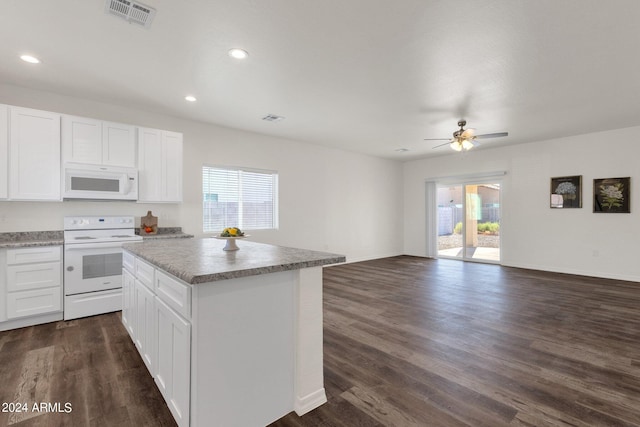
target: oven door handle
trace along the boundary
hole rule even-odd
[[[92,249],[115,248],[121,248],[124,242],[107,242],[103,243],[83,244],[74,244],[70,245],[68,244],[64,245],[64,251],[77,251],[87,249]]]

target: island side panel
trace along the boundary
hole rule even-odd
[[[302,415],[318,407],[327,401],[324,385],[323,372],[323,318],[322,279],[323,271],[322,266],[298,270],[298,282],[296,288],[296,345],[295,397],[294,410],[298,415]]]
[[[192,426],[235,426],[266,425],[294,410],[295,337],[296,313],[296,288],[298,284],[298,271],[281,272],[193,285],[192,304],[192,379],[191,414]]]

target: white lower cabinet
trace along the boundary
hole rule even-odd
[[[17,265],[7,265],[7,291],[12,292],[48,288],[60,290],[61,284],[61,262],[53,262]]]
[[[37,247],[8,249],[4,252],[0,262],[0,291],[3,295],[6,305],[0,309],[0,330],[10,329],[58,320],[62,318],[62,254],[60,245],[59,246]]]
[[[156,337],[158,333],[157,326],[155,320],[155,308],[154,293],[141,282],[135,279],[136,324],[137,328],[136,333],[135,343],[142,357],[145,364],[152,375],[155,371],[154,367],[156,350],[155,347]]]
[[[189,426],[190,387],[191,324],[179,315],[160,299],[156,296],[156,320],[158,327],[158,353],[155,381],[179,426]]]
[[[123,268],[123,286],[122,293],[123,297],[122,312],[122,322],[131,337],[134,337],[135,320],[134,316],[135,310],[133,306],[135,303],[135,280],[133,274],[125,268]],[[126,266],[126,264],[123,257],[123,265]],[[132,266],[130,270],[134,270]]]
[[[62,309],[60,290],[53,288],[40,289],[20,292],[9,293],[7,297],[7,318],[12,319],[49,313],[59,311]]]
[[[62,287],[61,254],[60,245],[50,247],[22,248],[7,250],[6,284],[7,296],[7,319],[57,312],[62,310]]]
[[[122,322],[129,333],[150,373],[153,377],[178,425],[182,427],[188,427],[190,422],[191,336],[190,310],[191,306],[191,290],[189,286],[179,282],[148,264],[125,251],[122,259],[127,259],[123,269],[123,301]]]

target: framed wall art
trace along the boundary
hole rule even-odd
[[[594,192],[593,213],[630,213],[630,176],[623,178],[594,179]]]
[[[551,178],[550,195],[550,208],[582,208],[582,175],[576,176],[568,176]]]

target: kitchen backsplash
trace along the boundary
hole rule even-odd
[[[0,233],[7,232],[17,232],[51,230],[63,230],[63,217],[68,216],[99,215],[131,215],[135,217],[137,228],[140,224],[140,218],[150,210],[158,217],[158,223],[160,227],[176,227],[180,226],[179,206],[170,204],[144,204],[132,202],[94,202],[76,201],[54,202],[6,202],[0,201]]]

